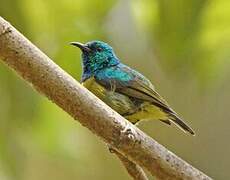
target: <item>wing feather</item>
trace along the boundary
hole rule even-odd
[[[175,114],[175,112],[171,109],[166,101],[155,91],[154,87],[150,81],[138,72],[124,65],[114,67],[113,68],[113,72],[110,71],[106,72],[106,70],[100,74],[100,72],[95,78],[98,83],[106,87],[111,89],[115,87],[115,91],[128,96],[131,97],[150,102],[159,107],[166,112]]]
[[[109,68],[111,69],[106,69],[102,71],[95,75],[95,80],[100,84],[106,88],[110,88],[112,90],[130,97],[145,101],[150,102],[161,109],[164,112],[168,115],[168,119],[164,120],[165,123],[170,124],[170,120],[171,121],[180,127],[185,131],[190,133],[194,136],[194,131],[185,123],[180,119],[176,113],[171,109],[166,101],[156,92],[154,87],[150,81],[142,75],[136,71],[122,64],[118,64],[120,65]]]

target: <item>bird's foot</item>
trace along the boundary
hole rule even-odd
[[[134,139],[134,136],[135,132],[134,132],[132,127],[128,124],[127,124],[123,130],[120,132],[125,135],[130,139]]]

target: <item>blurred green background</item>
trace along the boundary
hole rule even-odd
[[[111,44],[120,59],[125,63],[139,70],[153,82],[160,93],[183,118],[196,130],[197,136],[193,137],[184,134],[176,128],[170,128],[159,122],[141,122],[139,127],[162,144],[178,155],[215,179],[222,180],[229,179],[230,145],[229,141],[230,133],[230,85],[229,81],[230,71],[230,0],[176,0],[172,1],[162,0],[87,0],[0,0],[0,15],[9,21],[20,31],[54,60],[58,64],[79,81],[81,73],[80,51],[68,45],[70,41],[78,41],[85,42],[96,39],[105,41]],[[0,67],[0,180],[38,180],[42,179],[57,180],[74,179],[85,180],[130,179],[118,159],[108,152],[106,145],[88,130],[75,121],[58,107],[36,92],[1,62]]]

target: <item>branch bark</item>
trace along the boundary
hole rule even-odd
[[[146,169],[153,175],[160,179],[203,179],[207,180],[212,179],[171,152],[130,123],[100,100],[80,84],[57,65],[21,34],[12,26],[2,18],[0,16],[0,57],[8,66],[12,68],[27,81],[33,85],[35,89],[46,96],[77,120],[84,126],[85,126],[120,153],[135,163]]]
[[[128,159],[123,155],[118,152],[119,151],[114,150],[114,152],[120,160],[125,167],[130,176],[133,177],[134,180],[148,180],[148,178],[142,168],[138,165],[134,163]]]

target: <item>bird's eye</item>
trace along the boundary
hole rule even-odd
[[[98,52],[101,52],[103,49],[99,47],[97,49]]]

